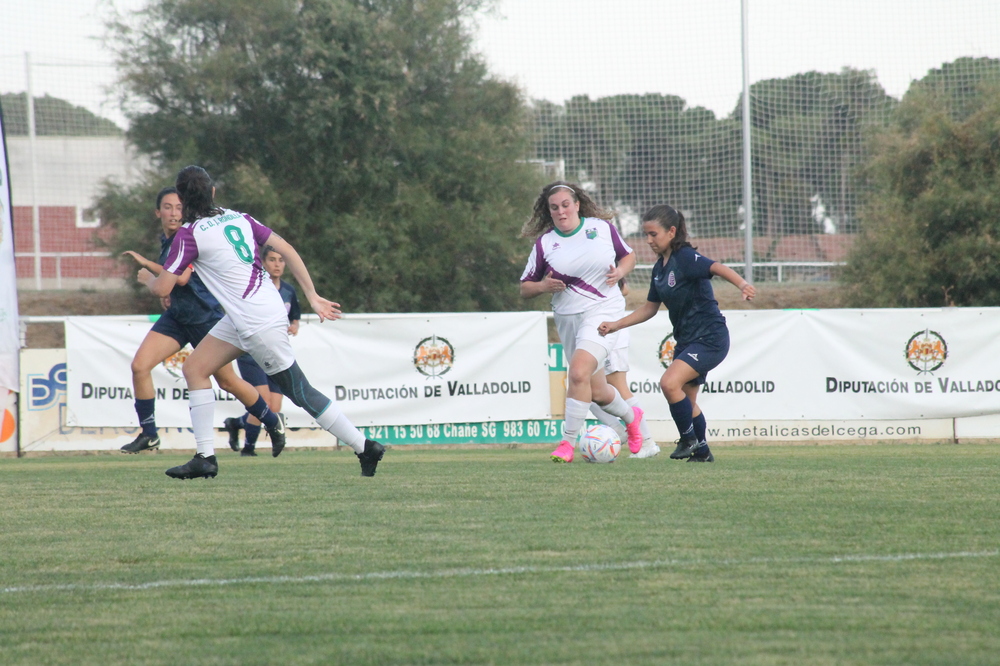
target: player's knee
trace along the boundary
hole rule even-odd
[[[665,373],[660,380],[660,384],[661,392],[668,398],[677,396],[678,393],[683,394],[683,386],[679,381]]]
[[[570,385],[579,386],[585,385],[591,382],[592,373],[589,368],[587,368],[581,365],[571,365],[567,374],[568,381]]]

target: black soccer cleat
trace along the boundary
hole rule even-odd
[[[240,452],[241,457],[256,457],[257,453],[255,451],[255,445],[245,444],[243,448]]]
[[[218,470],[217,460],[215,455],[205,457],[201,454],[197,454],[189,461],[183,465],[171,468],[166,470],[165,474],[173,478],[181,479],[206,478],[212,478],[216,477]]]
[[[362,453],[356,453],[361,465],[361,475],[364,477],[374,477],[377,465],[383,457],[385,450],[384,446],[374,440],[366,439],[364,449]]]
[[[147,450],[155,449],[159,447],[161,442],[158,435],[150,436],[141,432],[132,442],[121,447],[120,451],[126,453],[132,454]]]
[[[229,437],[229,447],[235,452],[240,451],[239,440],[239,432],[243,426],[242,418],[235,418],[231,417],[224,420],[224,428],[227,432]]]
[[[687,460],[687,462],[714,462],[714,456],[705,442],[703,440]]]
[[[272,455],[274,457],[278,457],[285,446],[285,432],[284,421],[278,417],[276,426],[272,429],[268,427],[267,432],[271,441]]]
[[[678,441],[675,449],[670,455],[670,459],[680,459],[689,458],[697,448],[701,447],[701,442],[692,434],[687,436],[683,436]]]

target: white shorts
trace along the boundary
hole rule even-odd
[[[628,328],[618,332],[618,344],[610,352],[605,362],[605,374],[611,374],[617,372],[627,372],[630,370],[629,359],[629,348],[630,338]]]
[[[594,355],[598,360],[598,368],[603,367],[605,361],[618,346],[620,331],[602,337],[597,330],[599,325],[605,321],[615,321],[624,315],[605,312],[589,312],[570,315],[562,315],[556,314],[554,317],[557,330],[564,349],[564,358],[568,360],[572,358],[573,354],[578,348],[582,348]]]
[[[275,320],[274,324],[255,333],[247,335],[242,334],[237,330],[229,316],[223,316],[209,332],[211,336],[235,346],[250,354],[267,375],[273,375],[291,367],[295,360],[287,330],[288,328],[287,317],[283,316]]]

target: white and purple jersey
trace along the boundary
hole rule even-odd
[[[286,311],[281,296],[263,269],[258,248],[264,246],[273,232],[247,214],[225,209],[219,215],[204,218],[185,224],[177,231],[164,265],[164,269],[178,276],[192,263],[200,278],[220,303],[238,331],[244,335],[251,335],[262,329],[273,325],[276,320],[282,321],[287,325]]]
[[[622,258],[632,253],[632,249],[624,242],[614,225],[600,218],[584,218],[575,230],[565,233],[554,228],[537,238],[520,281],[540,281],[549,273],[566,284],[566,290],[552,294],[552,307],[555,314],[566,315],[586,312],[597,308],[624,309],[625,301],[618,284],[606,285],[607,273]]]

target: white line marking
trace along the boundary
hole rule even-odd
[[[891,555],[858,554],[823,557],[727,559],[717,560],[678,560],[674,559],[570,566],[532,566],[478,569],[450,569],[426,572],[414,571],[392,571],[351,574],[334,573],[300,576],[249,577],[226,579],[190,579],[153,581],[145,583],[114,583],[31,585],[0,588],[1,594],[40,592],[117,590],[140,591],[160,588],[268,584],[295,584],[321,582],[352,582],[356,581],[424,579],[533,574],[621,571],[682,566],[687,567],[758,565],[783,564],[834,564],[876,562],[896,562],[995,557],[1000,555],[1000,550],[985,551],[968,551],[945,553],[907,553]]]

